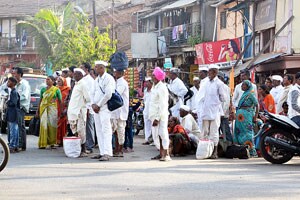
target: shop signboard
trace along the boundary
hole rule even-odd
[[[224,63],[226,62],[231,63],[235,61],[239,58],[240,54],[240,40],[237,38],[233,39],[231,39],[218,41],[214,42],[207,42],[195,45],[195,48],[197,56],[197,64],[200,65],[206,65],[211,64]]]

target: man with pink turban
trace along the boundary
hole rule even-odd
[[[169,161],[171,160],[168,149],[169,149],[168,123],[168,118],[169,114],[168,109],[168,98],[169,94],[166,85],[161,81],[165,79],[165,74],[158,66],[153,70],[152,78],[154,85],[152,91],[149,106],[150,104],[149,113],[149,118],[152,123],[152,134],[155,146],[160,150],[160,154],[152,159],[160,159],[160,161]]]

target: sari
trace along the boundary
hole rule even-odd
[[[40,132],[38,144],[39,148],[45,148],[49,145],[52,146],[57,143],[56,142],[57,131],[58,113],[57,99],[61,99],[61,94],[58,88],[54,86],[52,86],[52,87],[48,89],[44,88],[41,90],[41,101],[39,110],[40,116]]]
[[[170,141],[170,145],[169,150],[170,154],[177,155],[183,155],[189,152],[191,148],[190,138],[184,129],[181,125],[178,124],[172,128],[170,127],[168,127],[169,137]]]
[[[236,143],[240,145],[249,145],[249,151],[251,156],[256,156],[257,154],[256,153],[253,136],[254,136],[254,127],[253,118],[255,114],[255,108],[258,103],[253,90],[252,83],[247,80],[243,82],[248,85],[248,88],[246,92],[245,90],[239,102],[238,107],[236,113],[235,127],[234,134],[234,143]]]
[[[67,121],[68,123],[67,115],[62,116],[64,117],[59,118],[58,122],[57,133],[57,144],[62,145],[63,143],[63,139],[66,135],[67,131]],[[59,78],[61,78],[63,82],[63,86],[58,86],[59,89],[61,93],[62,97],[62,111],[58,105],[58,117],[62,115],[60,114],[65,110],[67,106],[64,102],[67,98],[71,87],[67,86],[67,82],[65,78],[61,77]]]
[[[275,101],[272,95],[271,94],[267,94],[263,99],[260,99],[260,106],[261,110],[265,110],[269,112],[270,113],[276,114],[276,110]]]

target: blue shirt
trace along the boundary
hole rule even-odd
[[[21,79],[21,81],[16,85],[16,89],[20,97],[20,109],[24,109],[26,112],[27,114],[29,111],[30,103],[31,93],[31,89],[29,84],[27,80],[23,79]]]

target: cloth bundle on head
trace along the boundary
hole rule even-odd
[[[79,68],[75,68],[74,71],[74,72],[78,72],[82,73],[82,74],[84,77],[86,73],[85,73],[83,69]]]
[[[276,80],[282,82],[283,82],[283,78],[279,75],[273,75],[272,78],[272,80]]]
[[[206,67],[199,67],[199,69],[197,70],[202,71],[208,71],[208,68]]]
[[[185,111],[190,112],[190,107],[186,105],[181,105],[180,108],[181,109]]]
[[[155,68],[153,72],[154,77],[158,80],[161,81],[165,79],[165,72],[159,67],[155,67]]]
[[[108,63],[104,61],[98,60],[100,61],[95,61],[95,65],[102,65],[106,67],[108,66]]]
[[[110,61],[109,61],[111,65],[111,67],[117,71],[122,71],[127,69],[129,64],[128,59],[125,53],[120,51],[115,53],[110,57]]]

